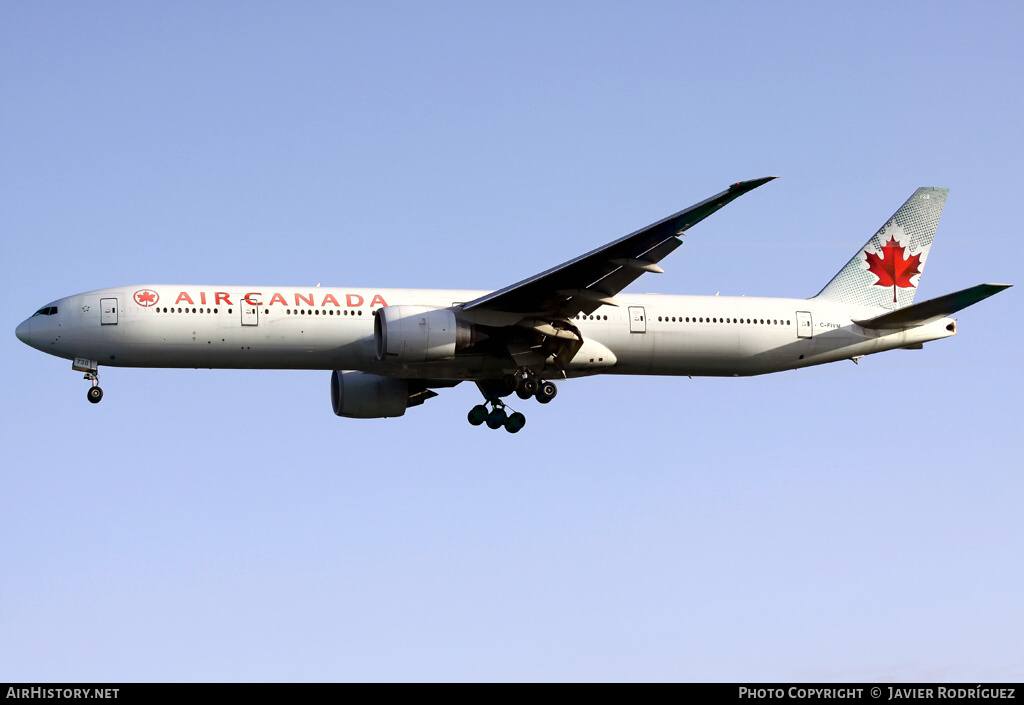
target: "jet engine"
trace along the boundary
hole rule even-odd
[[[336,415],[351,418],[378,418],[403,416],[407,408],[421,404],[428,398],[436,396],[436,392],[427,389],[421,380],[396,379],[359,371],[334,370],[331,379],[331,397],[333,410]]]
[[[419,363],[453,358],[456,351],[470,346],[475,343],[473,325],[457,320],[453,310],[411,305],[397,305],[377,309],[374,325],[376,360],[403,363]]]

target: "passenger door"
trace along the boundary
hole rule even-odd
[[[797,338],[809,338],[813,337],[813,332],[812,317],[810,312],[802,311],[796,312],[797,326]]]
[[[118,322],[118,298],[103,298],[100,300],[101,320],[101,325],[116,325]]]
[[[630,322],[630,333],[646,333],[646,320],[644,307],[638,306],[630,306],[628,310]]]
[[[240,306],[241,314],[241,324],[244,326],[254,326],[258,325],[258,306],[248,303],[243,299]]]

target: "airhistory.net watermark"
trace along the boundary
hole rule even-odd
[[[28,699],[117,699],[119,688],[72,688],[34,687],[7,687],[5,698]]]

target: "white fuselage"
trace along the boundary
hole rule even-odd
[[[464,380],[494,377],[509,365],[496,356],[458,353],[448,360],[409,365],[377,361],[374,344],[374,312],[385,305],[415,305],[445,308],[486,295],[484,291],[153,285],[102,289],[53,301],[57,313],[33,316],[17,327],[18,338],[43,351],[67,359],[84,358],[106,366],[143,367],[358,370],[394,377]],[[565,370],[546,367],[537,374],[570,377],[602,373],[626,374],[740,376],[761,374],[853,358],[955,335],[955,323],[950,317],[908,330],[890,331],[867,330],[852,322],[878,315],[878,310],[818,299],[622,294],[615,297],[620,306],[603,306],[589,315],[572,318],[586,342]]]

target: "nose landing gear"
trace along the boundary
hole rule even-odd
[[[87,392],[87,397],[88,401],[94,404],[99,402],[103,396],[103,391],[98,385],[98,365],[96,361],[80,358],[75,358],[72,367],[74,371],[84,372],[84,379],[91,381],[91,386]]]
[[[85,374],[84,378],[91,381],[92,385],[87,392],[87,397],[88,401],[95,404],[101,400],[103,396],[103,391],[98,385],[98,372],[89,372]]]

